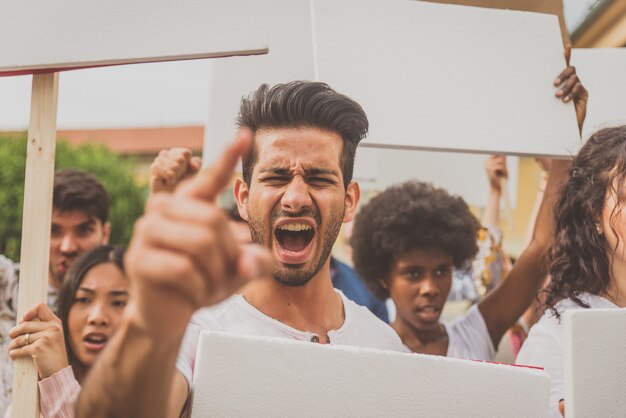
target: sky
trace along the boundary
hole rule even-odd
[[[58,129],[200,125],[206,124],[209,103],[211,60],[196,60],[192,61],[130,65],[64,72],[60,74],[58,115],[57,122]],[[26,129],[28,125],[31,76],[0,77],[0,131]],[[564,0],[566,22],[571,31],[580,23],[595,0]]]
[[[58,129],[89,128],[196,125],[203,125],[207,116],[209,89],[210,60],[205,60],[130,65],[62,72],[59,78],[59,99],[57,125]],[[0,77],[0,130],[27,129],[28,123],[31,82],[32,76],[19,76],[17,77]]]

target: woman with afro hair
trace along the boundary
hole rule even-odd
[[[551,197],[566,176],[568,162],[555,162],[545,199],[540,210],[533,239],[504,282],[469,310],[467,314],[449,323],[440,323],[440,316],[451,288],[453,269],[463,267],[474,258],[477,252],[476,235],[480,225],[463,200],[429,184],[411,181],[388,188],[365,205],[357,215],[351,240],[355,269],[377,297],[384,299],[391,297],[398,312],[392,325],[404,343],[413,352],[479,360],[493,360],[498,345],[503,335],[518,319],[533,300],[547,273],[547,266],[541,261],[551,242],[552,220],[550,211],[555,199]]]

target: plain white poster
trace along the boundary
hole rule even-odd
[[[565,409],[567,418],[601,417],[606,418],[623,418],[626,413],[626,398],[623,393],[626,383],[626,309],[580,309],[567,311],[563,318],[565,329]]]
[[[284,339],[203,332],[199,343],[194,372],[193,389],[192,418],[219,417],[318,417],[322,416],[345,417],[461,417],[484,418],[505,417],[514,418],[547,417],[549,390],[549,378],[543,371],[515,366],[454,359],[444,357],[402,353],[354,347],[325,345]]]
[[[104,2],[96,0],[30,0],[26,1],[0,0],[0,75],[46,69],[63,69],[142,62],[167,61],[186,59],[219,57],[233,55],[259,54],[267,52],[266,22],[265,17],[266,8],[264,0],[188,0],[183,3],[160,0],[109,0]]]
[[[316,77],[358,101],[368,113],[371,129],[365,145],[388,148],[451,150],[473,152],[555,156],[570,155],[578,150],[580,142],[573,103],[564,104],[554,97],[553,80],[566,66],[558,21],[555,15],[398,0],[313,0],[313,13],[316,66]]]

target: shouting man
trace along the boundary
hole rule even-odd
[[[401,341],[392,329],[365,308],[357,305],[335,290],[331,280],[329,255],[342,223],[353,219],[360,197],[359,185],[351,180],[357,143],[367,134],[368,122],[363,109],[355,102],[322,83],[297,81],[272,87],[264,85],[242,102],[238,121],[242,132],[214,169],[202,172],[171,194],[155,193],[148,203],[146,214],[138,223],[127,257],[127,271],[133,284],[135,300],[130,303],[124,325],[92,372],[79,402],[79,416],[123,416],[146,417],[164,416],[168,397],[167,417],[179,417],[190,394],[196,348],[200,331],[210,330],[402,351]],[[243,158],[243,179],[235,183],[235,195],[241,216],[249,223],[253,242],[259,246],[239,247],[214,199],[227,183],[240,154]],[[195,311],[227,297],[242,276],[257,276],[241,292],[215,309]]]

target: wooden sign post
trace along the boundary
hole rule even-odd
[[[21,318],[27,311],[37,304],[46,301],[47,287],[47,280],[49,269],[51,215],[56,139],[56,123],[58,88],[58,73],[33,75],[30,120],[27,149],[24,196],[21,250],[21,263],[17,318]],[[37,373],[33,362],[25,357],[14,361],[13,408],[13,417],[38,417],[38,402],[32,402],[38,398],[38,388],[36,384]]]
[[[35,305],[46,301],[49,257],[58,87],[58,71],[101,66],[268,53],[265,2],[257,0],[190,0],[183,3],[146,0],[112,0],[105,2],[94,0],[32,0],[26,1],[0,0],[0,76],[33,74],[33,83],[26,167],[18,308],[18,318]],[[12,410],[14,418],[39,418],[37,373],[30,358],[15,361]]]

